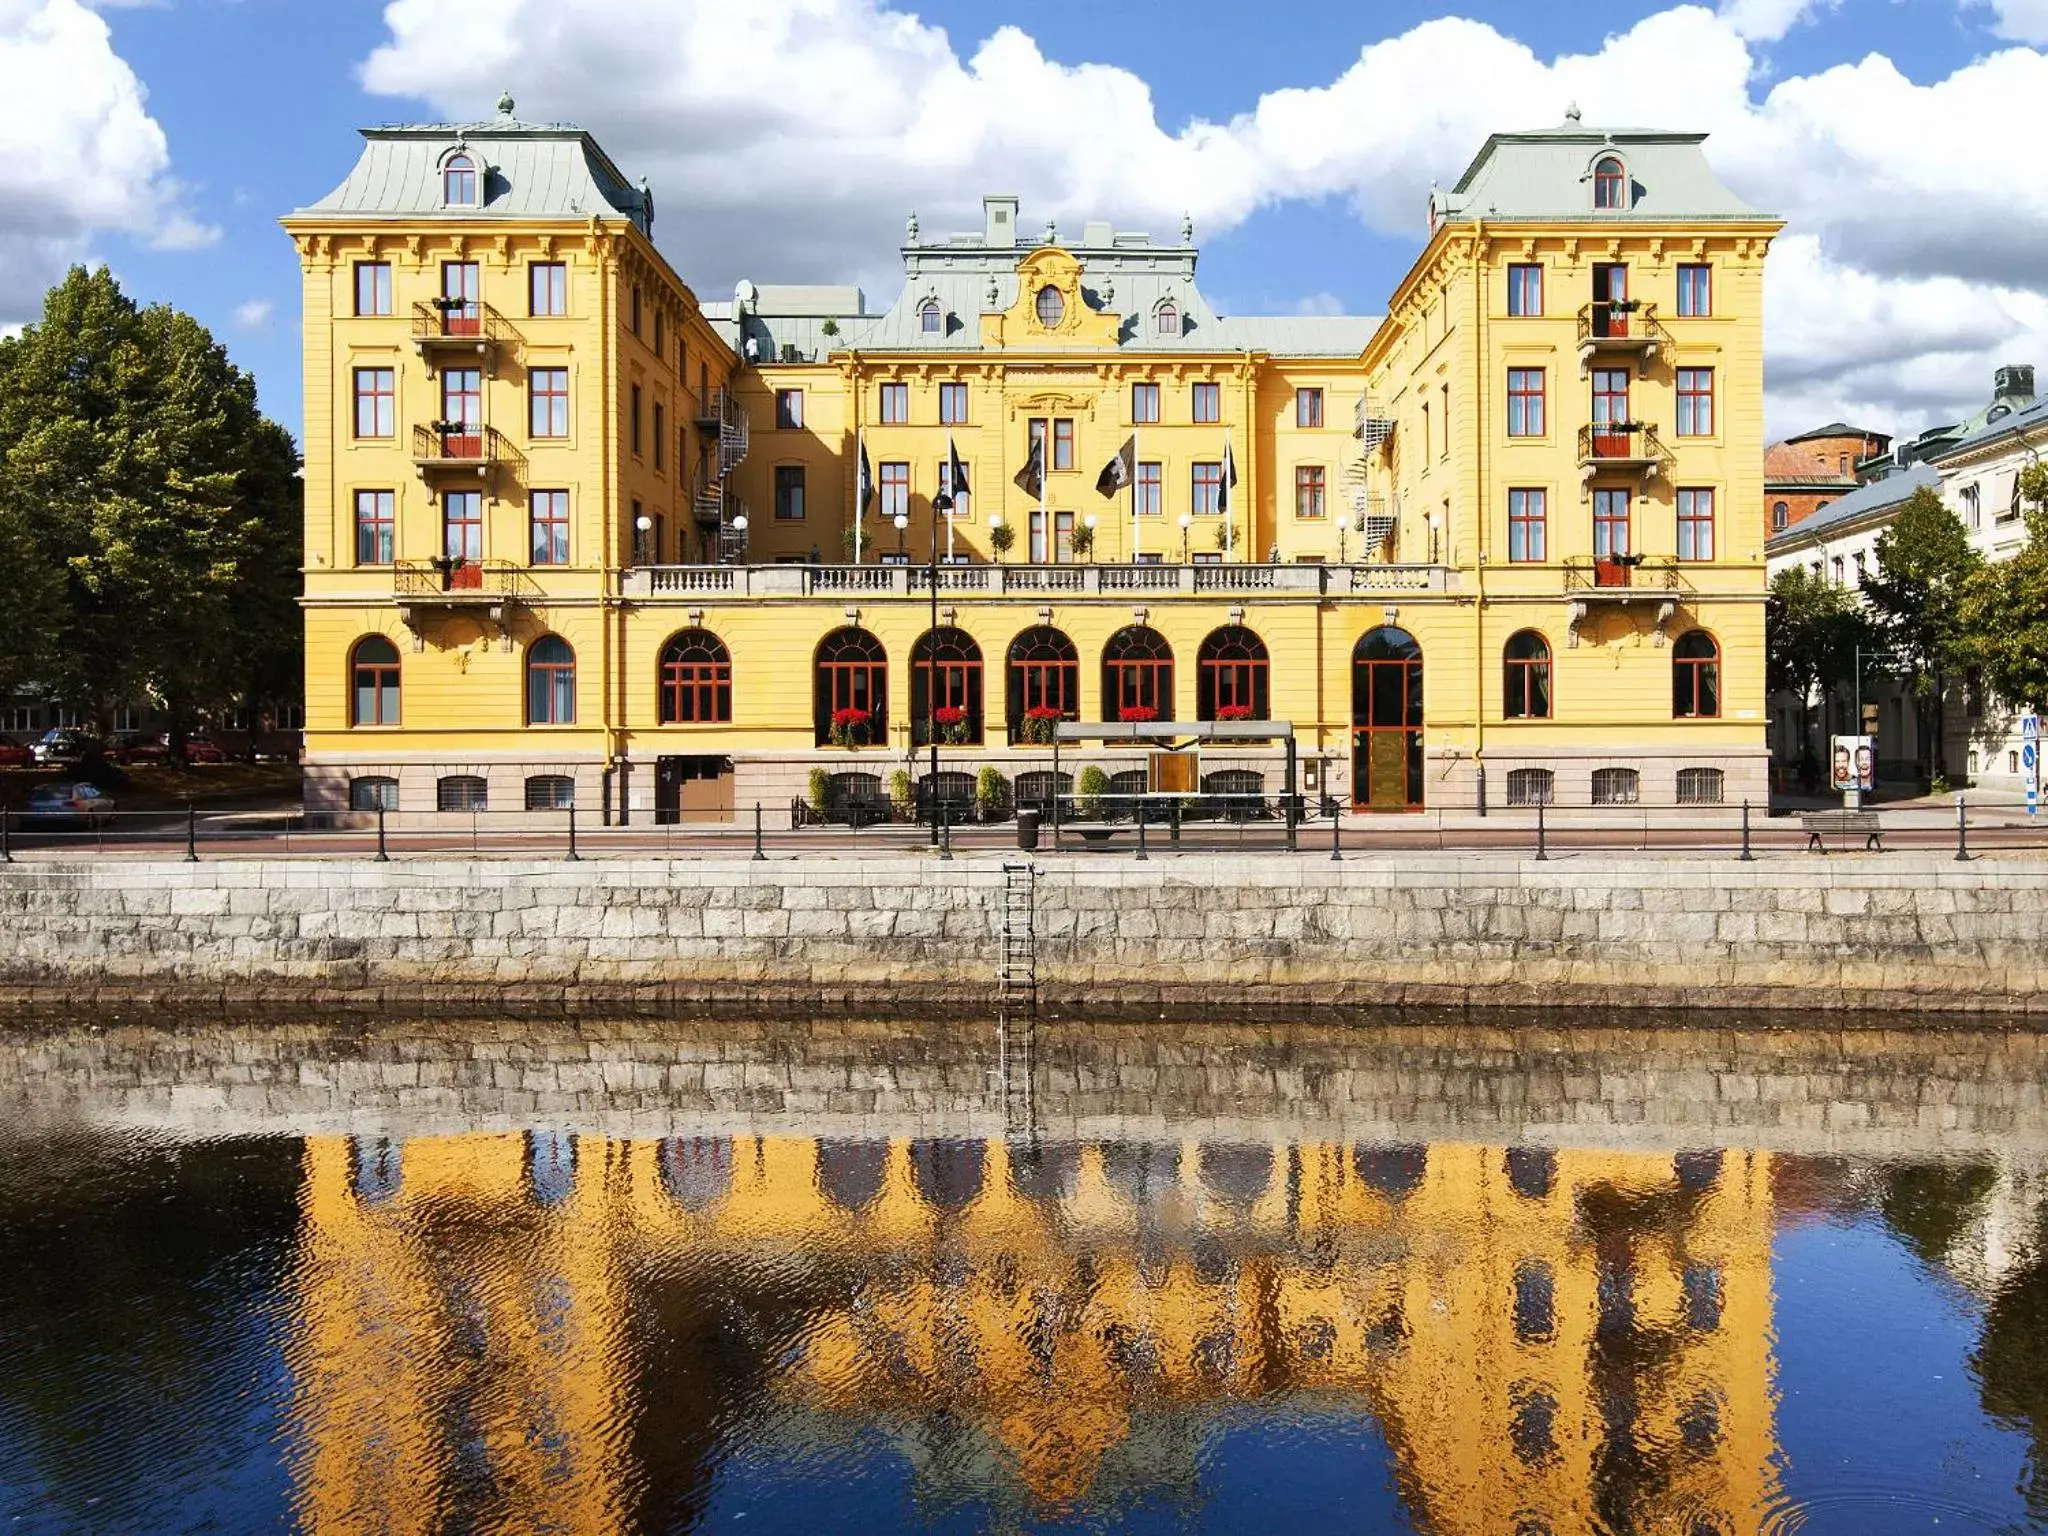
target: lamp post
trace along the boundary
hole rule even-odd
[[[1179,516],[1178,521],[1182,542],[1182,563],[1186,565],[1189,561],[1189,540],[1192,518],[1190,514],[1184,513]]]
[[[936,630],[938,626],[938,572],[937,519],[941,514],[947,516],[949,528],[953,496],[943,491],[933,499],[934,525],[928,568],[930,612],[927,636],[926,707],[925,718],[929,755],[928,789],[932,842],[935,847],[940,842],[938,786],[939,757],[936,724],[937,697]]]
[[[749,520],[745,514],[739,514],[733,518],[730,526],[733,532],[737,535],[742,553],[744,550],[745,538],[749,525]]]
[[[634,524],[636,532],[634,565],[648,564],[646,545],[647,535],[653,526],[651,517],[643,514],[636,519]]]
[[[992,512],[987,520],[991,535],[991,549],[998,563],[1003,563],[1003,551],[998,545],[1000,532],[1004,526],[1004,520],[1001,512]]]
[[[908,515],[901,513],[893,515],[892,522],[899,536],[899,557],[907,554],[905,536],[909,521]]]
[[[1428,522],[1431,534],[1430,557],[1430,564],[1438,563],[1438,547],[1439,535],[1443,527],[1443,519],[1441,515],[1433,513],[1429,517]]]
[[[1091,512],[1083,515],[1083,526],[1088,532],[1088,554],[1090,558],[1089,563],[1093,563],[1093,557],[1095,553],[1095,534],[1097,527],[1097,516]]]

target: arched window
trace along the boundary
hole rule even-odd
[[[1673,718],[1715,718],[1720,714],[1719,647],[1713,636],[1705,630],[1695,629],[1681,637],[1674,648],[1673,667]]]
[[[1554,804],[1554,775],[1552,770],[1545,768],[1518,768],[1509,770],[1507,777],[1507,796],[1510,807]]]
[[[660,652],[659,719],[662,724],[731,723],[732,717],[731,657],[727,647],[715,636],[703,630],[689,630],[674,636]]]
[[[1110,720],[1147,722],[1173,718],[1174,700],[1173,656],[1168,642],[1154,629],[1132,625],[1117,632],[1104,647],[1102,667],[1102,694],[1105,716]]]
[[[377,810],[394,811],[398,809],[398,781],[394,778],[381,776],[351,778],[349,786],[350,810],[371,811]]]
[[[548,635],[533,643],[528,652],[527,721],[529,725],[572,725],[576,718],[574,653],[568,643],[557,636]]]
[[[473,207],[478,205],[478,174],[476,162],[467,151],[449,155],[442,168],[444,205],[452,207]]]
[[[1551,717],[1551,652],[1545,638],[1535,630],[1523,630],[1509,639],[1504,650],[1503,714],[1508,719],[1546,719]]]
[[[1361,637],[1353,651],[1353,801],[1356,806],[1377,810],[1407,810],[1423,805],[1423,660],[1421,648],[1412,635],[1396,626],[1381,626]]]
[[[1676,778],[1676,801],[1682,805],[1717,805],[1723,803],[1724,789],[1724,770],[1711,767],[1689,767],[1679,769]]]
[[[573,809],[575,780],[569,775],[534,775],[527,778],[524,785],[524,803],[528,811]]]
[[[1789,521],[1789,507],[1787,502],[1781,500],[1774,503],[1771,512],[1771,526],[1773,532],[1781,532],[1787,528]]]
[[[1229,625],[1215,630],[1204,640],[1198,652],[1197,719],[1205,721],[1270,718],[1269,659],[1265,644],[1255,632],[1241,625]]]
[[[1627,175],[1622,162],[1616,157],[1606,156],[1596,164],[1594,175],[1594,206],[1598,209],[1622,210],[1628,208]]]
[[[830,634],[819,644],[814,663],[814,721],[816,746],[834,744],[836,724],[840,742],[857,746],[882,742],[886,736],[886,650],[872,634],[849,625]]]
[[[1156,332],[1163,336],[1178,336],[1181,332],[1181,321],[1177,306],[1170,301],[1160,303],[1156,311]]]
[[[1051,740],[1051,726],[1059,719],[1078,719],[1078,652],[1072,641],[1061,631],[1049,626],[1039,626],[1020,633],[1007,649],[1006,724],[1012,742]]]
[[[488,809],[488,787],[485,778],[475,775],[449,775],[436,780],[436,810],[444,812],[479,812]]]
[[[1035,314],[1038,322],[1044,329],[1056,329],[1064,317],[1064,298],[1057,287],[1049,284],[1040,288],[1035,297]]]
[[[1591,781],[1593,805],[1632,805],[1640,802],[1640,775],[1638,770],[1628,767],[1602,767],[1594,770]]]
[[[980,650],[973,638],[954,626],[945,626],[921,636],[912,651],[912,732],[916,745],[929,745],[934,725],[940,742],[978,746],[983,738],[983,664]]]
[[[357,642],[351,657],[351,724],[358,727],[400,724],[400,659],[396,646],[384,636],[368,636]]]
[[[943,312],[940,305],[936,299],[928,299],[921,308],[920,313],[921,331],[926,334],[937,334],[943,331]]]

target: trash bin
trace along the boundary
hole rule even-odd
[[[1020,850],[1035,852],[1039,846],[1041,812],[1034,810],[1019,810],[1016,817],[1017,829],[1017,845]]]

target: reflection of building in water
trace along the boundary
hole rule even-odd
[[[1438,1532],[1725,1531],[1754,1528],[1772,1479],[1769,1258],[1773,1213],[1765,1155],[1175,1143],[1099,1146],[765,1139],[635,1141],[477,1135],[406,1143],[312,1142],[301,1270],[303,1506],[309,1528],[426,1529],[465,1504],[536,1529],[600,1529],[649,1499],[643,1446],[677,1444],[698,1458],[661,1499],[698,1500],[724,1437],[838,1425],[897,1435],[934,1498],[949,1474],[986,1477],[997,1464],[1039,1506],[1060,1506],[1161,1480],[1194,1486],[1190,1426],[1234,1402],[1370,1411],[1381,1423],[1417,1521]],[[973,1426],[982,1450],[931,1457],[937,1421]],[[655,1336],[701,1315],[720,1320],[687,1343]]]

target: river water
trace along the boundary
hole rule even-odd
[[[2048,1527],[2048,1254],[2041,1245],[2048,1039],[1990,1030],[1684,1028],[1368,1020],[1277,1026],[948,1020],[187,1021],[16,1020],[0,1039],[0,1528],[10,1532],[1322,1531],[1481,1533],[2016,1532]]]

